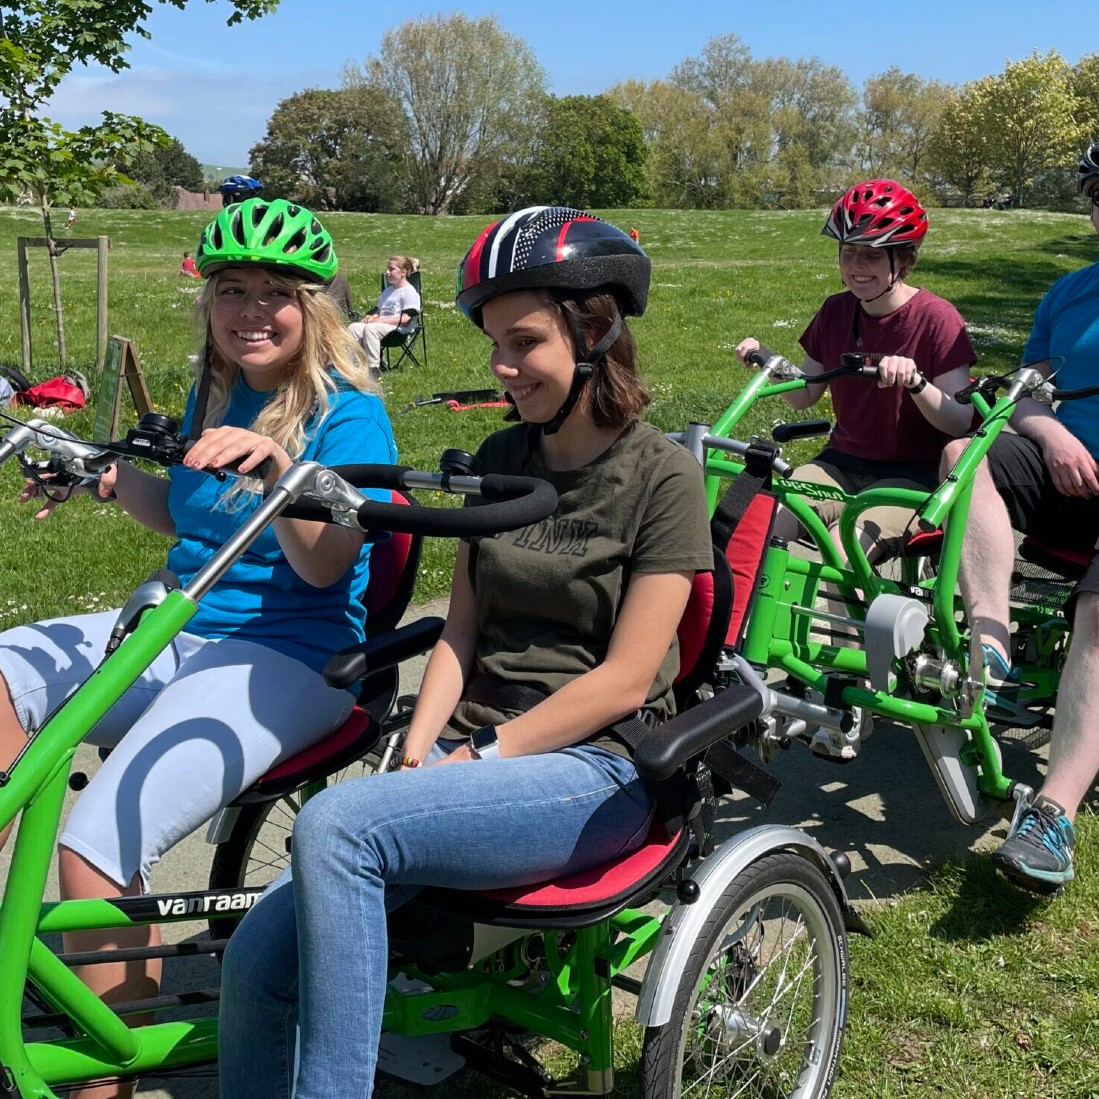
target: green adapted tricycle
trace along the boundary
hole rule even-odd
[[[1060,392],[1035,369],[1022,368],[1009,377],[987,376],[964,388],[955,398],[975,406],[980,422],[952,471],[932,493],[886,486],[848,496],[835,487],[797,480],[774,442],[733,439],[738,423],[758,400],[806,386],[805,372],[782,357],[762,348],[747,357],[759,370],[714,425],[697,424],[681,438],[702,462],[715,521],[724,509],[719,497],[726,481],[750,475],[800,521],[809,550],[772,538],[766,546],[753,607],[737,646],[726,651],[729,682],[755,685],[765,701],[756,744],[765,761],[795,741],[832,760],[855,759],[874,717],[912,727],[952,814],[962,823],[975,823],[1000,804],[1021,812],[1034,792],[1003,774],[993,719],[984,711],[984,664],[979,639],[970,635],[956,586],[974,473],[1022,396],[1050,402],[1094,395],[1099,387]],[[1060,609],[1084,563],[1075,555],[1025,539],[1020,546],[1012,594],[1013,664],[1021,668],[1025,686],[1020,699],[1031,727],[1049,727],[1070,632]],[[856,535],[860,518],[869,508],[897,506],[914,512],[913,531],[895,576],[872,566]],[[812,385],[843,375],[877,376],[872,360],[861,354],[845,355],[841,367],[812,377]],[[814,499],[842,500],[839,549],[812,507]],[[783,443],[828,430],[827,420],[778,425],[772,436]]]
[[[762,825],[718,842],[712,832],[714,801],[737,781],[768,794],[735,746],[752,732],[764,700],[750,684],[714,689],[732,591],[722,557],[714,574],[701,574],[683,626],[690,651],[678,684],[684,712],[643,741],[637,766],[659,788],[662,810],[644,847],[583,875],[491,895],[433,889],[416,898],[419,934],[394,938],[381,1070],[416,1082],[441,1084],[467,1064],[528,1095],[608,1095],[614,1087],[613,990],[637,994],[642,1037],[639,1092],[648,1099],[696,1095],[760,1094],[803,1098],[828,1096],[836,1073],[846,1020],[848,990],[847,929],[864,930],[844,891],[845,860],[797,829]],[[434,475],[391,465],[327,469],[312,462],[294,465],[228,543],[182,589],[163,576],[143,584],[119,617],[120,642],[0,776],[0,826],[21,818],[0,914],[0,1095],[45,1099],[88,1083],[181,1071],[216,1060],[216,1019],[205,1018],[127,1026],[127,1017],[159,1010],[159,1000],[107,1005],[92,994],[70,967],[120,959],[117,951],[66,956],[46,943],[50,933],[241,915],[262,892],[249,886],[108,900],[44,901],[47,875],[77,745],[155,656],[189,622],[200,599],[258,534],[281,513],[324,519],[374,532],[476,536],[544,521],[557,505],[551,486],[531,478],[470,476],[453,467]],[[186,445],[171,422],[159,416],[117,443],[86,443],[41,420],[14,424],[0,443],[0,460],[44,450],[55,485],[95,476],[119,455],[136,455],[166,465],[180,461]],[[332,679],[350,681],[400,663],[423,641],[400,630],[333,661]],[[363,487],[478,494],[490,502],[476,508],[414,507],[366,499]],[[554,1040],[573,1052],[572,1068],[551,1074],[531,1051],[531,1035]],[[152,947],[161,957],[220,948],[218,943]],[[383,722],[367,715],[363,751],[383,734]],[[643,978],[633,969],[648,958]]]

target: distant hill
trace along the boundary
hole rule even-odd
[[[234,175],[245,175],[249,174],[248,167],[214,165],[203,163],[201,166],[205,180],[215,180],[220,181],[227,177]]]

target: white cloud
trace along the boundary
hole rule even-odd
[[[263,137],[267,121],[279,101],[309,87],[338,87],[340,82],[338,72],[282,72],[266,76],[192,69],[140,67],[116,75],[97,69],[72,74],[61,83],[45,113],[69,129],[98,122],[103,110],[135,115],[164,128],[202,162],[245,167],[248,161],[248,150]]]

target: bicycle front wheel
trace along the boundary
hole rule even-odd
[[[838,901],[824,873],[807,859],[791,852],[778,852],[758,861],[729,886],[713,905],[680,976],[669,1023],[646,1029],[642,1054],[642,1093],[645,1099],[720,1099],[764,1097],[771,1099],[822,1099],[831,1093],[843,1040],[848,983],[846,934]]]

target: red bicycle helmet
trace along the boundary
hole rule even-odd
[[[621,314],[640,315],[645,311],[650,279],[650,261],[639,245],[624,232],[609,223],[577,209],[565,207],[535,206],[511,214],[489,225],[477,238],[458,268],[456,305],[480,328],[482,307],[487,301],[511,291],[544,288],[579,292],[605,287],[615,295]]]
[[[1078,163],[1078,176],[1080,192],[1085,192],[1091,182],[1099,176],[1099,140],[1090,146],[1081,156]]]
[[[832,237],[842,244],[855,244],[883,248],[906,244],[917,245],[927,232],[928,221],[926,212],[911,192],[892,179],[876,179],[859,183],[852,187],[837,200],[821,234]]]

